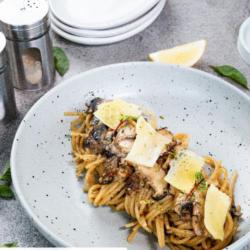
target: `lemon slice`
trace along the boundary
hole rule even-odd
[[[198,62],[204,53],[206,46],[206,40],[200,40],[198,41],[178,46],[168,49],[149,54],[149,59],[156,62],[160,62],[164,63],[180,65],[187,66],[192,66]]]

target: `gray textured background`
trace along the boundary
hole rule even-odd
[[[237,51],[236,44],[239,26],[250,15],[250,0],[170,0],[162,13],[155,23],[144,31],[134,37],[119,43],[112,45],[95,47],[77,45],[64,40],[53,34],[54,44],[64,48],[70,59],[71,63],[70,70],[64,78],[68,78],[71,76],[95,67],[120,62],[145,60],[148,53],[180,44],[204,38],[208,40],[208,46],[205,54],[201,61],[196,67],[206,71],[210,71],[208,65],[213,64],[230,64],[239,68],[250,80],[250,67],[245,64],[240,57]],[[19,246],[30,247],[41,247],[52,246],[49,242],[41,236],[31,223],[17,200],[5,201],[0,199],[0,244],[5,242],[14,241],[18,242]],[[0,170],[3,169],[3,164],[9,159],[12,141],[16,130],[22,118],[37,99],[45,93],[41,92],[25,93],[17,90],[16,95],[20,115],[16,121],[5,125],[0,122]],[[57,85],[63,80],[57,76]]]

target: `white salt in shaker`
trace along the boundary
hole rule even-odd
[[[7,39],[7,50],[10,62],[10,69],[12,73],[13,83],[14,87],[24,90],[36,90],[49,87],[53,84],[55,72],[52,50],[52,42],[49,34],[50,24],[48,12],[49,10],[48,4],[46,0],[4,0],[0,5],[0,26]]]
[[[4,35],[0,31],[0,120],[8,120],[16,118],[17,113],[13,86],[10,77],[9,65],[8,60],[6,53],[6,39]]]

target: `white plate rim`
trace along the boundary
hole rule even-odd
[[[154,62],[127,62],[125,63],[120,63],[102,66],[83,72],[63,81],[62,83],[54,87],[38,100],[30,109],[24,117],[23,120],[27,120],[33,115],[33,111],[45,102],[52,95],[59,90],[70,84],[75,79],[84,77],[85,75],[94,74],[110,68],[124,68],[122,67],[145,65],[145,66],[154,65],[154,67],[169,67],[175,69],[180,69],[183,71],[189,71],[209,79],[213,80],[235,92],[250,103],[250,96],[249,96],[239,88],[233,85],[218,77],[207,72],[202,71],[198,69],[175,65],[166,64]],[[15,166],[15,161],[14,156],[18,146],[17,147],[16,139],[19,138],[22,131],[25,127],[24,123],[21,123],[18,128],[14,138],[11,150],[11,154],[10,161],[12,176],[12,180],[16,195],[26,213],[36,227],[50,242],[56,246],[69,247],[73,247],[62,239],[60,237],[56,236],[54,232],[46,227],[34,213],[28,203],[25,199],[20,188],[17,174]],[[250,239],[250,231],[242,237],[231,245],[224,249],[231,250],[235,250],[242,249],[245,245]]]
[[[134,21],[129,23],[122,26],[116,27],[110,29],[100,30],[94,30],[86,29],[80,28],[82,29],[72,27],[67,25],[63,23],[58,19],[56,17],[51,11],[50,15],[51,21],[59,28],[63,31],[70,34],[77,36],[88,38],[100,38],[111,37],[126,33],[140,26],[141,25],[156,14],[159,9],[161,9],[161,3],[165,1],[164,0],[160,0],[157,4],[144,15],[140,17]]]
[[[99,38],[93,38],[81,37],[70,34],[62,30],[54,24],[52,22],[51,25],[53,31],[63,38],[72,42],[84,45],[101,45],[110,44],[122,41],[127,39],[139,33],[144,30],[148,27],[158,18],[162,11],[165,5],[166,1],[167,0],[162,0],[159,7],[152,17],[144,22],[143,24],[128,32],[115,36],[111,37]]]
[[[159,1],[160,0],[155,0],[143,6],[135,13],[130,13],[130,15],[119,19],[114,22],[108,23],[110,22],[100,24],[96,23],[97,24],[86,24],[88,23],[77,24],[69,20],[66,20],[65,15],[64,17],[60,17],[60,15],[55,14],[57,13],[55,8],[53,5],[53,0],[48,0],[50,8],[53,13],[61,22],[73,27],[77,28],[94,29],[104,29],[116,27],[130,22],[138,18],[144,14],[156,5]]]

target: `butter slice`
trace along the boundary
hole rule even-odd
[[[136,133],[137,135],[131,150],[125,159],[129,162],[133,164],[141,165],[147,167],[153,167],[155,164],[160,155],[165,148],[167,144],[169,144],[171,141],[168,137],[164,136],[159,133],[142,117],[140,117],[137,122],[136,129]]]
[[[188,150],[181,150],[177,155],[175,159],[171,161],[170,165],[170,169],[168,173],[165,177],[165,181],[169,183],[174,187],[180,190],[185,193],[189,193],[192,189],[194,187],[195,181],[195,176],[196,172],[200,172],[204,164],[204,159],[193,152]]]
[[[116,100],[104,102],[99,105],[97,110],[94,114],[100,121],[109,127],[113,129],[114,129],[119,125],[122,115],[125,116],[140,117],[141,113],[139,106],[124,101],[119,99],[116,99]]]
[[[205,202],[205,209],[204,222],[205,226],[208,231],[214,238],[215,239],[219,240],[223,240],[224,238],[224,226],[226,219],[227,214],[230,207],[231,201],[229,196],[219,190],[216,186],[212,185],[210,185],[207,192]]]

